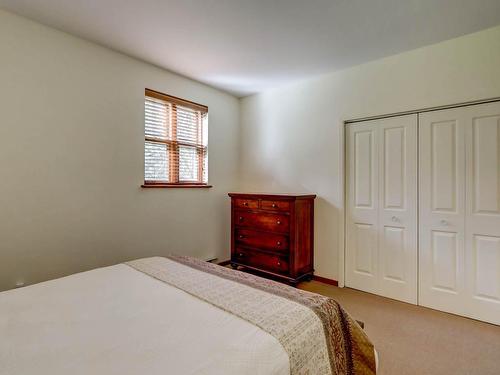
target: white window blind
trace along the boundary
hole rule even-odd
[[[170,185],[195,184],[206,185],[208,180],[208,172],[207,168],[208,160],[207,144],[208,138],[208,107],[146,89],[145,100],[145,185],[166,184]]]

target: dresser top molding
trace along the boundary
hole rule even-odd
[[[252,199],[264,199],[285,200],[289,200],[310,199],[315,199],[317,195],[313,194],[299,194],[285,193],[281,194],[277,193],[237,193],[233,192],[227,194],[231,197],[237,198]]]

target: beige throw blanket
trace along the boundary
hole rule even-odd
[[[373,346],[359,325],[340,307],[338,303],[330,298],[297,289],[269,280],[188,257],[171,256],[167,258],[158,257],[141,259],[125,263],[131,267],[163,282],[167,283],[255,325],[275,337],[282,345],[289,357],[291,375],[308,374],[312,375],[375,374],[375,363]]]

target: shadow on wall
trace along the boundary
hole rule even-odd
[[[338,281],[339,277],[339,255],[341,250],[339,244],[339,221],[341,212],[339,208],[321,196],[317,196],[315,203],[314,256],[314,261],[315,275],[333,279]]]

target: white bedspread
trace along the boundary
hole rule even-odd
[[[0,375],[7,375],[116,375],[184,375],[195,374],[268,375],[289,374],[289,360],[283,348],[275,338],[249,323],[177,289],[124,265],[115,265],[15,290],[0,293]]]

